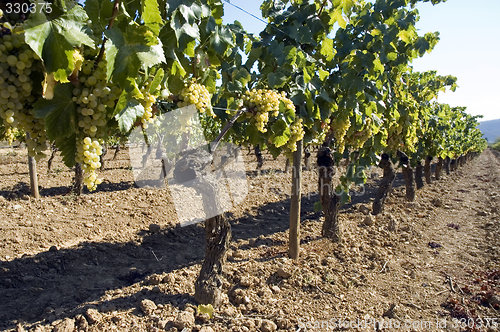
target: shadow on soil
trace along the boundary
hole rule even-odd
[[[0,190],[0,195],[9,200],[14,200],[20,198],[24,195],[30,195],[30,187],[28,183],[24,182],[18,182],[14,187],[7,190]],[[132,181],[123,181],[118,183],[104,182],[99,185],[96,191],[92,193],[104,192],[108,192],[123,191],[139,187]],[[71,195],[71,186],[59,186],[57,187],[43,188],[39,187],[39,193],[41,197],[49,197],[65,195]],[[92,194],[85,187],[82,193],[87,194]]]
[[[155,273],[169,272],[201,262],[204,256],[204,230],[201,224],[184,227],[169,228],[155,234],[144,230],[138,232],[135,240],[125,243],[84,242],[75,247],[64,249],[51,248],[34,256],[26,256],[10,261],[0,261],[0,329],[14,328],[16,324],[20,322],[29,326],[41,320],[48,322],[64,317],[71,317],[86,310],[89,302],[97,301],[104,295],[106,290],[119,289],[140,281]],[[241,239],[255,239],[255,246],[266,245],[269,255],[261,259],[271,259],[275,256],[287,254],[282,252],[286,245],[283,241],[274,241],[268,237],[278,232],[286,231],[289,226],[289,218],[290,198],[278,202],[266,204],[250,211],[242,218],[234,218],[230,215],[232,227],[232,247]],[[118,309],[127,309],[136,308],[139,302],[150,291],[144,290],[130,296],[98,304],[98,309],[104,311],[109,310],[109,306]],[[194,303],[194,299],[187,293],[168,294],[155,292],[155,302],[182,307],[188,302]],[[302,198],[301,219],[318,220],[321,214],[314,211],[314,204],[318,199],[317,194]],[[375,186],[367,186],[365,194],[353,197],[353,202],[345,205],[342,210],[351,208],[358,203],[369,203],[377,189]],[[319,238],[308,236],[301,240],[302,243],[313,241]],[[402,178],[399,174],[394,186],[402,185]],[[125,190],[131,187],[129,183],[124,183],[120,189]],[[102,190],[106,191],[106,185]]]

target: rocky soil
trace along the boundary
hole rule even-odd
[[[46,162],[37,166],[42,199],[30,199],[26,157],[23,149],[2,148],[0,154],[0,331],[199,331],[413,331],[500,331],[500,158],[489,150],[448,176],[419,190],[415,202],[405,200],[402,176],[398,175],[383,215],[372,216],[368,212],[382,172],[373,168],[364,191],[343,207],[341,217],[345,239],[340,244],[321,238],[322,214],[314,211],[314,203],[318,200],[316,171],[304,171],[300,260],[287,259],[287,232],[289,217],[291,173],[284,173],[285,162],[281,158],[275,161],[267,154],[262,176],[255,176],[256,161],[247,155],[248,197],[229,213],[233,235],[225,271],[227,299],[221,307],[215,308],[213,317],[199,311],[193,297],[194,285],[204,254],[204,232],[202,224],[179,227],[169,189],[137,188],[134,183],[127,151],[121,151],[113,162],[111,153],[106,156],[106,168],[101,174],[104,182],[97,191],[77,197],[67,192],[73,175],[56,156],[52,173],[47,174]]]

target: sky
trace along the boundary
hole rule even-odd
[[[500,118],[500,104],[497,100],[500,96],[500,92],[497,86],[500,78],[500,26],[497,15],[500,11],[500,0],[448,0],[447,2],[433,6],[429,3],[418,4],[420,19],[416,25],[420,35],[430,32],[440,31],[440,41],[432,52],[414,61],[413,65],[415,70],[420,71],[435,70],[441,75],[452,75],[458,78],[458,89],[454,92],[448,91],[439,95],[439,102],[449,104],[453,106],[467,106],[467,112],[473,115],[484,115],[483,121]],[[248,32],[257,34],[265,28],[265,24],[224,1],[224,23],[231,23],[237,19]],[[256,16],[261,17],[260,8],[261,1],[231,0],[231,3],[240,7]]]

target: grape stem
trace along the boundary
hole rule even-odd
[[[197,77],[196,70],[195,59],[197,58],[192,58],[192,63],[193,77],[195,78]]]
[[[117,16],[119,11],[120,1],[121,0],[115,0],[114,2],[112,16],[106,29],[107,30],[111,29]],[[105,37],[104,36],[101,48],[93,68],[96,68],[99,63],[103,58],[104,57],[105,45],[107,38]]]

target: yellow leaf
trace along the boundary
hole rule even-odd
[[[326,77],[330,76],[329,75],[329,72],[322,69],[319,69],[318,72],[319,76],[321,81],[324,81]]]
[[[346,27],[346,22],[342,15],[342,9],[343,8],[339,7],[333,13],[330,20],[330,24],[337,22],[341,28],[345,29]]]
[[[327,61],[331,61],[333,59],[335,52],[333,45],[333,40],[327,37],[326,37],[321,45],[320,53],[324,56],[325,56]]]
[[[409,43],[410,39],[410,33],[409,35],[408,31],[402,30],[398,35],[398,37],[402,40],[407,44]]]
[[[73,58],[75,69],[76,71],[80,71],[83,63],[84,61],[84,59],[79,49],[75,49],[74,53],[73,54]]]
[[[200,303],[197,308],[198,313],[205,313],[209,315],[210,319],[212,319],[214,315],[214,309],[212,305],[210,304],[205,305],[201,304]]]

